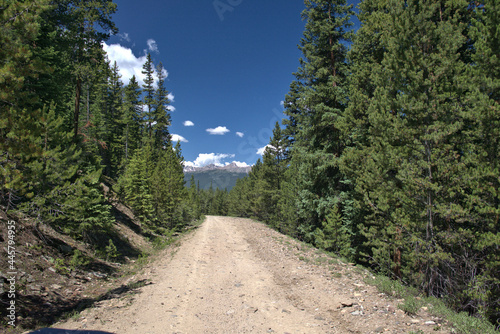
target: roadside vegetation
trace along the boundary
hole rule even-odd
[[[111,1],[41,0],[31,1],[13,0],[0,7],[0,208],[2,226],[11,219],[31,237],[22,244],[26,259],[33,257],[33,268],[54,269],[53,275],[69,275],[81,268],[92,268],[93,272],[109,271],[132,258],[143,258],[142,251],[118,233],[114,225],[121,219],[159,248],[169,243],[174,234],[185,230],[205,213],[254,217],[283,233],[363,266],[391,280],[380,285],[401,284],[421,298],[409,298],[401,307],[409,313],[430,299],[457,312],[457,331],[466,321],[481,329],[485,320],[500,328],[500,94],[499,31],[500,3],[496,0],[465,1],[425,0],[362,0],[358,8],[359,30],[352,30],[353,8],[343,0],[305,0],[305,30],[299,47],[303,54],[283,105],[286,118],[275,126],[262,160],[257,161],[248,177],[239,180],[231,192],[219,189],[200,190],[192,179],[187,188],[184,181],[182,149],[170,139],[170,103],[162,62],[155,64],[149,54],[143,68],[144,84],[134,77],[124,86],[117,65],[109,62],[101,44],[118,31],[111,17],[118,7]],[[25,276],[24,286],[44,295]],[[26,308],[37,304],[28,298],[32,290],[25,290]],[[444,306],[435,306],[436,312],[446,312]],[[7,240],[6,229],[2,229],[2,240]]]
[[[500,227],[498,219],[500,212],[500,155],[499,68],[498,1],[401,1],[367,0],[361,2],[357,16],[362,25],[356,31],[352,30],[353,8],[341,0],[307,0],[302,16],[307,24],[299,47],[303,55],[284,104],[286,119],[276,125],[262,160],[258,161],[247,178],[240,180],[227,197],[229,214],[242,217],[253,217],[284,233],[367,267],[409,288],[413,288],[427,298],[436,298],[454,310],[471,316],[478,321],[488,319],[495,326],[500,326]],[[409,300],[406,309],[411,310],[416,305]]]
[[[332,279],[341,279],[344,277],[352,278],[353,272],[364,278],[364,283],[376,287],[378,291],[389,298],[394,300],[398,309],[411,316],[416,316],[423,310],[434,316],[439,318],[443,322],[434,324],[434,330],[438,333],[443,331],[441,324],[445,324],[451,329],[451,333],[466,334],[497,333],[493,324],[487,319],[475,317],[470,315],[466,312],[457,312],[448,306],[445,298],[439,298],[427,296],[416,288],[406,285],[399,281],[376,273],[371,269],[355,263],[349,263],[349,259],[340,257],[335,253],[313,247],[311,244],[296,240],[291,240],[286,237],[273,237],[274,241],[282,245],[292,251],[298,259],[306,264],[328,268]],[[298,245],[293,241],[299,241]]]

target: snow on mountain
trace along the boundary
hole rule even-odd
[[[219,166],[214,164],[210,164],[202,167],[186,166],[184,166],[183,170],[185,173],[202,172],[216,170],[220,170],[238,173],[249,173],[252,167],[241,163],[235,162],[223,166]]]

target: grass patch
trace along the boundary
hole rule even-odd
[[[338,272],[334,272],[336,273],[332,273],[332,276],[336,278],[341,278],[342,277],[342,273]]]
[[[398,298],[404,298],[410,295],[414,295],[414,296],[418,295],[416,290],[405,286],[398,281],[392,280],[385,276],[381,276],[371,277],[369,276],[365,278],[365,283],[376,286],[379,291],[393,297]]]
[[[493,325],[488,320],[469,316],[466,312],[458,313],[446,306],[443,300],[438,299],[434,297],[421,297],[416,288],[405,286],[399,282],[384,276],[377,276],[375,277],[366,277],[365,283],[376,286],[379,291],[395,298],[404,299],[404,301],[398,305],[398,308],[411,315],[415,315],[424,306],[428,306],[428,310],[431,315],[447,320],[452,328],[452,333],[463,334],[498,334]]]
[[[316,258],[315,259],[315,263],[319,265],[326,263],[329,260],[325,257],[318,257]]]
[[[169,246],[170,245],[176,240],[173,236],[174,230],[172,230],[165,234],[166,235],[159,236],[154,239],[152,243],[155,250],[162,250]]]
[[[421,308],[424,304],[421,300],[418,299],[414,296],[407,296],[404,301],[405,302],[398,304],[398,308],[402,310],[407,314],[412,315],[416,315]]]
[[[488,320],[469,316],[466,312],[462,312],[458,313],[446,306],[444,302],[434,297],[430,297],[425,299],[430,306],[429,311],[434,315],[447,320],[451,323],[455,333],[464,334],[498,334],[493,324],[491,324]]]
[[[61,318],[61,320],[67,320],[71,319],[76,321],[80,319],[82,315],[81,316],[81,312],[77,310],[74,310],[64,314],[63,315]]]

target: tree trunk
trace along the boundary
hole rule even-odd
[[[89,103],[90,97],[90,86],[91,85],[87,84],[87,98],[86,102],[87,116],[87,123],[91,122],[90,121],[90,101]]]
[[[81,86],[81,80],[82,79],[78,78],[76,84],[75,106],[74,114],[74,118],[73,123],[74,121],[74,138],[76,141],[77,135],[78,137],[79,117],[80,104]]]

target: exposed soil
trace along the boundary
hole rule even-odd
[[[147,265],[141,276],[134,276],[128,281],[143,282],[142,287],[129,286],[127,293],[109,294],[109,298],[98,301],[95,306],[64,322],[55,324],[53,328],[88,331],[97,330],[113,333],[412,333],[450,333],[445,324],[422,309],[417,316],[409,316],[397,308],[399,301],[379,293],[375,288],[364,283],[364,278],[368,273],[358,268],[330,258],[259,223],[246,219],[209,216],[197,230],[187,236],[174,254],[169,248],[156,260]]]
[[[141,254],[152,251],[151,243],[144,237],[141,225],[135,219],[130,209],[115,201],[113,211],[116,219],[111,234],[106,236],[105,244],[112,239],[120,254],[119,258],[99,258],[95,256],[95,249],[82,241],[77,241],[45,224],[36,224],[33,219],[7,215],[0,209],[0,333],[21,333],[23,328],[36,328],[50,324],[66,313],[91,306],[98,301],[109,297],[111,291],[116,295],[120,293],[124,294],[130,289],[127,284],[136,284],[138,282],[126,281],[121,276],[135,267],[135,263]],[[8,221],[15,221],[15,279],[16,327],[14,328],[7,324],[7,306],[11,299],[7,296],[11,285],[7,280],[11,276],[7,253],[8,229]],[[77,249],[81,256],[79,266],[72,266],[71,261]]]

